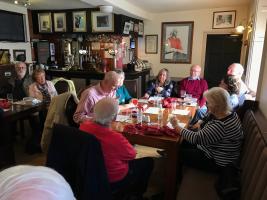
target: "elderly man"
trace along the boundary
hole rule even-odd
[[[116,118],[118,111],[119,107],[118,102],[115,98],[107,97],[100,100],[95,104],[94,109],[94,120],[92,121],[87,120],[83,122],[80,126],[80,130],[87,132],[93,135],[100,141],[103,154],[108,177],[111,187],[112,191],[122,191],[127,188],[127,193],[134,196],[137,199],[142,199],[142,195],[146,190],[148,182],[151,172],[153,168],[153,159],[149,157],[135,159],[136,153],[134,148],[121,133],[119,133],[111,129],[111,122]]]
[[[101,99],[105,97],[109,97],[116,98],[116,90],[118,87],[120,77],[119,76],[115,71],[110,71],[106,73],[104,78],[101,82],[94,86],[90,87],[84,91],[83,92],[79,103],[73,117],[74,121],[79,124],[80,123],[91,118],[93,115],[93,108],[96,103]]]
[[[9,82],[8,82],[11,88],[9,92],[13,94],[13,98],[17,100],[20,100],[24,98],[25,97],[27,97],[29,92],[28,91],[29,86],[32,82],[32,81],[31,77],[27,74],[27,67],[25,63],[23,62],[17,62],[15,65],[15,70],[16,74],[14,78],[9,79]]]
[[[227,69],[227,75],[231,75],[236,77],[239,81],[240,85],[240,90],[238,98],[239,98],[239,103],[242,104],[243,104],[245,99],[251,99],[255,96],[255,92],[249,89],[245,83],[243,82],[242,78],[244,71],[244,69],[242,65],[238,63],[232,63]]]
[[[179,88],[180,88],[180,90],[179,94],[181,94],[181,91],[185,91],[187,95],[188,94],[191,94],[193,98],[196,98],[198,102],[200,108],[204,105],[206,101],[204,97],[203,98],[203,94],[207,89],[208,91],[208,85],[205,79],[200,78],[201,71],[201,67],[198,65],[192,65],[191,69],[190,70],[190,76],[181,80]]]

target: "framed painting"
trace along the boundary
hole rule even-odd
[[[124,27],[123,34],[129,34],[131,27],[131,23],[129,22],[125,22]]]
[[[162,25],[162,31],[161,36],[162,34],[161,43],[161,63],[191,63],[192,52],[193,34],[194,22],[192,21],[187,21],[185,22],[163,22]]]
[[[148,54],[157,54],[158,52],[158,35],[145,35],[145,53]]]
[[[232,11],[228,11],[214,12],[213,15],[213,23],[212,27],[213,29],[217,29],[234,28],[235,27],[236,15],[236,11],[234,10],[230,10]]]
[[[142,35],[143,37],[144,31],[144,26],[143,22],[139,22],[138,27],[138,35]]]
[[[92,12],[91,14],[92,24],[92,32],[114,32],[114,17],[112,13],[93,12]]]
[[[54,31],[57,32],[66,32],[66,13],[54,13]]]
[[[73,19],[73,32],[86,32],[87,30],[87,25],[86,27],[87,23],[86,16],[86,11],[76,11],[72,13]]]
[[[9,64],[10,62],[10,56],[9,49],[0,49],[0,64]]]
[[[39,13],[38,16],[39,32],[44,33],[51,33],[52,31],[52,26],[51,13]]]
[[[24,49],[14,49],[13,52],[13,57],[14,61],[18,61],[18,59],[17,59],[19,55],[22,56],[24,56],[26,60],[26,50]]]

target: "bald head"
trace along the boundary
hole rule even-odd
[[[101,84],[102,89],[106,92],[111,92],[117,89],[118,85],[119,85],[120,75],[114,71],[110,71],[106,73],[105,72],[105,76]]]
[[[199,78],[199,77],[201,73],[201,69],[200,65],[192,65],[190,69],[190,76],[192,79],[196,79]]]
[[[227,70],[227,75],[231,75],[236,76],[240,78],[242,77],[244,70],[243,66],[241,64],[237,63],[234,63],[230,65]]]
[[[109,97],[105,97],[96,103],[94,107],[94,117],[96,122],[101,124],[104,125],[109,125],[111,121],[115,118],[118,112],[119,108],[118,102],[116,99]]]

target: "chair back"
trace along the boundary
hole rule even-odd
[[[94,136],[84,132],[76,128],[57,124],[54,125],[52,138],[47,156],[46,166],[50,167],[54,169],[62,175],[67,181],[70,185],[73,191],[76,198],[80,200],[97,200],[104,199],[106,200],[111,199],[112,196],[108,179],[100,143]]]
[[[77,101],[73,95],[72,94],[66,102],[65,107],[65,112],[67,119],[69,125],[74,127],[78,127],[78,124],[73,120],[73,116],[76,110],[78,102]]]
[[[57,82],[54,84],[56,90],[58,94],[63,94],[61,93],[69,92],[70,90],[68,82],[64,80],[61,80]]]

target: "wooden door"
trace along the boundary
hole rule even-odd
[[[206,50],[205,61],[205,65],[204,78],[207,80],[209,88],[213,87],[218,85],[221,79],[223,78],[227,71],[227,67],[231,64],[236,62],[238,63],[240,62],[240,58],[242,43],[242,35],[236,36],[232,36],[228,34],[212,35],[212,34],[207,36]]]

